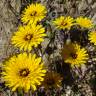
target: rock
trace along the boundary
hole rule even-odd
[[[3,58],[9,55],[10,54],[6,54],[10,46],[9,47],[10,43],[10,39],[12,34],[15,30],[17,27],[18,22],[17,17],[17,16],[20,12],[21,5],[21,1],[19,0],[0,0],[0,60],[1,62]]]

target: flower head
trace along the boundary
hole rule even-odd
[[[45,17],[47,12],[45,6],[41,5],[43,4],[35,3],[37,4],[32,4],[27,7],[23,12],[22,17],[21,19],[23,23],[31,23],[32,24],[34,22],[40,21]]]
[[[57,88],[61,87],[62,78],[59,73],[53,72],[47,72],[47,73],[43,82],[43,85],[45,89],[53,88]]]
[[[45,76],[46,70],[44,69],[44,65],[41,61],[41,58],[40,57],[38,58],[37,59],[35,54],[32,55],[31,53],[27,54],[28,53],[23,53],[21,54],[20,54],[16,56],[11,57],[9,60],[4,63],[3,68],[3,73],[2,71],[3,78],[6,84],[10,89],[11,87],[13,92],[14,91],[18,88],[20,88],[24,89],[25,92],[28,92],[29,89],[36,90],[36,86],[41,84],[41,81],[45,80],[44,79],[43,75],[44,76]]]
[[[58,29],[70,29],[71,27],[72,26],[73,26],[74,19],[73,18],[69,16],[67,17],[62,16],[57,18],[53,21],[54,25],[56,25]]]
[[[95,46],[96,44],[96,30],[95,32],[91,32],[87,35],[89,35],[89,39],[92,44],[93,42]]]
[[[78,17],[76,20],[76,24],[80,26],[81,27],[85,28],[89,28],[93,27],[93,23],[92,22],[89,18],[85,17],[86,18],[82,17]]]
[[[27,51],[31,51],[33,46],[35,47],[39,46],[37,45],[39,44],[43,41],[44,41],[43,37],[47,35],[43,32],[45,32],[45,29],[41,26],[43,25],[38,25],[36,26],[35,24],[29,25],[29,24],[25,26],[20,26],[17,32],[15,32],[12,38],[12,44],[14,44],[14,46],[19,47],[21,51],[22,50],[24,49],[24,51],[29,50]]]
[[[88,59],[88,55],[86,49],[85,48],[81,48],[81,46],[76,43],[72,43],[68,44],[65,44],[63,49],[62,50],[62,56],[64,60],[65,63],[70,63],[73,68],[75,66],[73,65],[80,66],[82,64],[86,63],[87,59]]]

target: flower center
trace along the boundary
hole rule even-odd
[[[66,22],[62,21],[61,24],[62,26],[66,26],[68,24]]]
[[[25,37],[25,41],[30,41],[33,37],[33,35],[31,34],[27,34]]]
[[[54,79],[48,79],[47,82],[48,85],[54,85],[55,82]]]
[[[34,10],[31,14],[31,16],[36,16],[37,12],[35,11]]]
[[[20,76],[24,77],[28,76],[29,72],[30,72],[29,69],[25,68],[27,69],[24,69],[20,70],[19,75],[20,73]]]
[[[77,54],[73,53],[71,53],[70,56],[74,59],[78,58],[77,57]]]

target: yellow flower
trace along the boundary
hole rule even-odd
[[[19,47],[21,51],[22,50],[24,49],[24,51],[29,50],[27,51],[31,51],[33,46],[35,47],[39,46],[37,45],[39,44],[43,41],[44,41],[43,37],[47,35],[43,32],[45,32],[45,29],[41,26],[43,25],[37,25],[37,26],[34,24],[30,25],[22,26],[20,26],[17,32],[15,32],[13,37],[12,38],[12,44],[14,44],[14,46]]]
[[[84,28],[89,28],[93,27],[93,23],[92,22],[89,18],[85,17],[86,18],[82,17],[78,17],[76,20],[76,24]]]
[[[88,59],[88,55],[86,49],[85,48],[81,48],[81,46],[76,43],[68,43],[70,44],[65,44],[63,50],[62,48],[62,52],[61,53],[65,63],[70,63],[73,68],[75,66],[73,65],[80,66],[82,64],[86,63]]]
[[[62,16],[57,18],[53,21],[53,24],[57,26],[58,29],[70,29],[71,27],[72,26],[73,26],[74,19],[72,17],[68,16],[69,17]]]
[[[41,84],[41,83],[44,79],[43,75],[44,76],[45,76],[46,70],[44,69],[44,65],[42,61],[41,63],[41,59],[39,56],[37,59],[35,54],[32,55],[31,53],[27,54],[28,53],[24,53],[20,54],[16,56],[11,57],[7,62],[6,60],[3,66],[3,73],[2,71],[3,78],[6,84],[6,87],[7,85],[10,89],[11,87],[13,92],[14,91],[19,88],[23,89],[26,92],[28,92],[31,88],[34,92],[37,89],[36,86]]]
[[[32,4],[27,7],[23,12],[22,17],[21,19],[23,23],[28,23],[28,22],[32,24],[34,22],[41,21],[45,16],[46,18],[46,14],[47,12],[45,6],[41,5],[43,4],[35,3],[37,4]]]
[[[59,73],[53,72],[47,72],[47,73],[43,82],[43,85],[45,89],[54,88],[60,88],[62,83],[62,79],[63,79],[60,75]]]
[[[96,44],[96,31],[92,32],[91,32],[87,35],[89,35],[89,39],[92,44],[93,42],[95,46]]]

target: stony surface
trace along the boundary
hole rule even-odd
[[[15,13],[20,13],[21,3],[19,0],[18,1],[16,0],[10,0],[12,1],[8,0],[0,0],[0,61],[4,60],[2,59],[4,58],[10,54],[12,53],[9,53],[13,51],[12,50],[10,42],[10,38],[12,34],[16,29],[18,25],[18,21],[17,18],[18,20],[17,15],[19,15]]]

